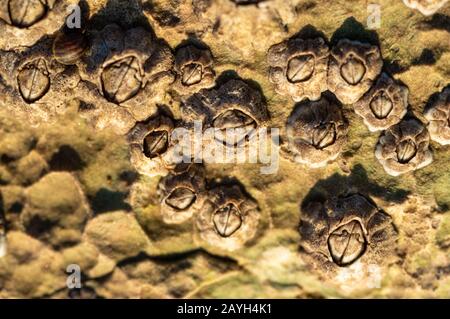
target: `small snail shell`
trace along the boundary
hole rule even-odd
[[[55,59],[59,62],[63,64],[68,65],[75,64],[78,59],[84,54],[88,46],[88,41],[84,33],[80,32],[65,32],[58,34],[54,40],[53,45],[53,54]]]

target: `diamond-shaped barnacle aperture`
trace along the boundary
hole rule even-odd
[[[66,102],[73,98],[76,93],[74,89],[79,81],[79,75],[73,70],[66,69],[64,66],[54,62],[49,56],[51,45],[50,41],[44,41],[21,53],[13,51],[9,52],[0,52],[0,73],[2,77],[0,88],[3,97],[0,101],[0,105],[9,110],[17,116],[27,119],[34,125],[53,120],[58,113],[62,113],[67,107]]]
[[[383,64],[380,51],[378,47],[370,44],[357,41],[352,41],[347,39],[343,39],[336,44],[331,51],[328,69],[328,87],[343,104],[351,104],[357,102],[370,88],[382,69]]]
[[[320,101],[305,101],[298,104],[288,119],[286,127],[287,141],[287,148],[288,154],[292,155],[294,161],[313,167],[320,167],[324,166],[329,162],[337,158],[341,151],[347,140],[348,124],[339,106],[324,96]]]
[[[438,11],[441,8],[449,1],[447,0],[403,0],[404,4],[410,8],[419,10],[422,14],[427,15],[432,15]]]
[[[414,118],[407,118],[383,132],[380,137],[375,152],[375,156],[382,165],[385,171],[392,176],[397,176],[404,173],[418,169],[430,164],[433,158],[432,153],[429,147],[429,143],[430,137],[427,129],[420,121]]]
[[[268,62],[270,66],[269,73],[269,79],[275,86],[276,91],[280,94],[290,96],[293,100],[298,102],[306,98],[313,100],[317,100],[321,98],[321,93],[327,90],[327,74],[329,51],[328,46],[323,38],[305,39],[294,37],[271,47],[268,52]]]
[[[244,149],[248,142],[249,138],[255,134],[257,129],[264,126],[268,118],[268,112],[260,93],[241,80],[230,80],[217,89],[208,90],[204,89],[185,100],[182,106],[182,111],[186,119],[192,122],[197,121],[201,122],[203,130],[210,129],[214,132],[211,137],[212,141],[208,141],[220,147],[231,148],[240,148]]]
[[[63,26],[66,20],[65,19],[68,14],[68,7],[75,2],[73,1],[43,0],[2,0],[0,3],[0,33],[3,39],[7,39],[7,41],[3,41],[0,47],[3,50],[10,50],[19,47],[29,47],[33,45],[45,36],[53,34]]]
[[[154,111],[153,107],[157,100],[163,97],[167,85],[173,81],[173,75],[171,71],[173,58],[169,48],[155,37],[153,33],[141,27],[124,30],[116,24],[106,25],[102,30],[91,30],[91,47],[78,64],[80,69],[81,77],[85,80],[95,84],[105,100],[124,108],[138,121],[142,121],[148,118]]]
[[[450,145],[450,87],[445,88],[430,105],[425,112],[425,118],[429,121],[428,128],[432,140],[433,140],[443,145]]]
[[[174,148],[172,138],[172,134],[175,127],[174,120],[165,115],[158,115],[151,118],[146,121],[137,123],[128,134],[128,138],[130,143],[131,162],[139,173],[151,176],[166,175],[170,169],[174,167],[176,163],[173,156]]]
[[[160,210],[163,221],[169,224],[177,224],[182,223],[189,219],[198,212],[203,202],[205,189],[205,176],[204,167],[198,164],[183,164],[177,165],[174,170],[160,180],[158,187],[158,194],[161,206]]]
[[[239,186],[235,185],[229,185],[225,186],[221,185],[208,191],[208,192],[196,220],[196,226],[200,239],[209,245],[226,250],[235,250],[240,248],[247,242],[255,237],[258,226],[260,213],[256,202],[243,193]]]
[[[374,85],[358,102],[354,104],[354,111],[363,118],[364,122],[370,131],[384,130],[398,123],[403,118],[407,111],[408,101],[408,88],[398,83],[385,73],[382,73]]]
[[[213,57],[209,49],[205,48],[201,48],[193,44],[188,44],[177,49],[175,56],[175,63],[174,67],[176,74],[176,79],[174,85],[175,89],[182,94],[187,94],[199,91],[200,89],[213,87],[214,85],[215,74],[213,68]]]
[[[308,203],[303,209],[300,225],[301,244],[307,254],[313,257],[315,265],[320,269],[329,270],[349,266],[359,260],[367,264],[375,264],[382,263],[384,258],[388,253],[392,253],[393,244],[398,236],[390,216],[380,210],[371,200],[360,194],[349,194],[349,195],[330,198],[323,203],[315,202]]]

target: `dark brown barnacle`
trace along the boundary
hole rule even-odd
[[[231,186],[218,186],[208,191],[197,217],[196,224],[200,239],[209,245],[226,250],[235,250],[242,247],[245,243],[252,239],[256,234],[259,221],[259,210],[256,203],[250,198],[245,195],[237,185]]]
[[[186,168],[184,164],[179,164],[166,176],[161,179],[158,185],[158,194],[160,201],[161,208],[160,210],[163,221],[169,224],[175,224],[182,223],[189,219],[198,212],[204,199],[205,183],[205,174],[203,166],[196,164],[189,164]],[[179,170],[180,166],[183,169]]]
[[[172,119],[164,115],[159,115],[149,119],[146,121],[137,123],[128,134],[128,138],[130,142],[131,156],[131,162],[139,173],[151,176],[160,175],[165,175],[172,166],[172,155],[173,148],[171,136],[174,128],[174,123]]]
[[[52,49],[54,58],[60,63],[67,65],[71,65],[76,63],[84,54],[88,47],[88,41],[84,33],[80,31],[73,31],[71,32],[63,32],[58,34],[54,39]]]
[[[430,103],[425,112],[424,117],[429,121],[428,125],[428,129],[430,133],[431,139],[443,145],[450,145],[450,87],[448,87],[439,94],[435,100]]]
[[[194,92],[204,88],[211,88],[214,84],[215,74],[213,68],[213,58],[209,49],[205,48],[200,48],[192,44],[191,44],[178,48],[176,52],[174,69],[177,75],[174,85],[174,88],[182,94],[186,94]]]
[[[375,152],[376,157],[387,173],[393,176],[397,176],[404,173],[418,169],[430,164],[433,160],[431,151],[429,147],[429,142],[430,136],[425,126],[415,118],[403,119],[400,123],[389,128],[381,134]]]
[[[22,28],[26,28],[31,26],[42,19],[47,13],[48,8],[46,0],[8,0],[8,11],[10,20],[13,25]]]
[[[105,67],[102,73],[101,78],[104,96],[110,101],[118,104],[126,101],[137,94],[142,85],[142,76],[137,57],[130,56],[121,59],[110,64]]]
[[[287,139],[287,153],[292,155],[294,161],[305,164],[311,167],[320,167],[337,158],[347,140],[348,123],[344,117],[340,108],[333,102],[324,97],[318,101],[305,101],[296,106],[296,107],[288,119],[286,127]]]
[[[379,48],[375,46],[365,43],[344,39],[339,41],[331,51],[329,60],[327,81],[329,90],[334,93],[339,100],[344,104],[352,104],[358,101],[370,88],[377,77],[380,73],[383,65]]]
[[[398,123],[403,118],[407,111],[408,101],[408,89],[404,86],[398,83],[384,72],[378,79],[375,84],[359,101],[354,104],[354,111],[363,118],[364,122],[370,131],[376,131],[386,129]]]
[[[50,79],[49,74],[46,63],[43,58],[39,58],[26,64],[20,69],[17,78],[18,86],[21,94],[24,100],[28,103],[32,103],[40,99],[46,94],[50,87]]]
[[[290,96],[295,101],[300,101],[306,98],[312,100],[316,100],[320,99],[321,93],[327,90],[327,85],[326,81],[327,73],[329,50],[328,46],[322,38],[308,39],[303,39],[294,37],[273,46],[269,49],[267,59],[270,66],[269,71],[269,79],[275,86],[277,93]]]
[[[349,266],[357,261],[366,264],[380,264],[385,262],[386,257],[393,254],[393,243],[397,237],[397,233],[393,224],[391,217],[382,211],[368,198],[359,194],[351,194],[347,195],[329,198],[324,203],[310,202],[302,207],[302,216],[300,224],[301,244],[308,256],[312,257],[313,264],[319,269],[327,271]]]

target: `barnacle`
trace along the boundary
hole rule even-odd
[[[415,118],[403,119],[400,123],[389,128],[381,134],[375,152],[376,157],[388,174],[395,176],[424,167],[432,162],[432,154],[429,148],[429,142],[430,136],[425,126]]]
[[[443,145],[447,145],[450,144],[450,86],[441,92],[436,100],[432,102],[432,103],[425,113],[425,118],[429,121],[428,128],[430,135],[431,139]]]
[[[256,235],[259,219],[259,212],[256,201],[246,196],[236,184],[231,186],[219,186],[208,191],[207,196],[200,210],[196,220],[197,230],[201,239],[210,245],[227,250],[235,250],[241,247]]]
[[[374,131],[386,129],[393,125],[397,124],[407,112],[408,100],[408,89],[404,86],[395,82],[394,80],[385,73],[383,73],[372,88],[356,103],[354,105],[355,112],[363,118],[364,122],[370,131]]]
[[[160,208],[162,219],[169,224],[176,224],[181,223],[189,219],[198,211],[202,204],[204,197],[205,184],[204,169],[201,165],[193,164],[191,165],[181,164],[174,171],[161,179],[158,185],[158,195],[160,200],[161,210]]]
[[[175,63],[174,68],[177,74],[175,82],[173,85],[176,90],[183,94],[194,92],[204,88],[209,88],[213,86],[215,74],[213,68],[213,58],[211,52],[207,49],[200,48],[190,43],[189,45],[183,46],[177,49],[175,56]]]
[[[378,75],[380,74],[383,64],[380,51],[378,47],[365,43],[343,39],[336,44],[331,51],[328,69],[328,87],[343,104],[351,104],[357,102],[370,88]]]
[[[349,194],[349,195],[333,197],[328,199],[323,203],[311,201],[304,207],[299,229],[301,237],[301,244],[307,254],[311,255],[318,269],[336,270],[336,267],[346,267],[359,260],[364,263],[382,263],[385,256],[392,252],[392,243],[396,240],[397,234],[390,216],[380,210],[371,200],[360,194]]]
[[[323,38],[307,39],[291,38],[273,46],[268,50],[269,75],[270,81],[275,84],[276,91],[280,94],[291,96],[293,100],[298,102],[306,98],[312,100],[316,100],[320,99],[321,93],[328,89],[326,81],[328,64],[329,49]]]
[[[286,126],[287,142],[288,151],[294,156],[294,160],[312,167],[320,167],[337,158],[347,140],[348,123],[344,117],[340,108],[333,102],[324,97],[318,101],[306,101],[298,104],[288,119]]]

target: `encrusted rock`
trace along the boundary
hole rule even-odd
[[[425,126],[416,119],[410,118],[403,120],[396,125],[391,127],[382,133],[376,146],[375,155],[387,173],[393,176],[397,176],[404,173],[418,169],[430,164],[433,158],[432,153],[429,147],[429,142],[430,136]]]
[[[429,122],[428,127],[431,139],[443,145],[447,145],[450,144],[450,86],[441,92],[437,98],[430,106],[426,111],[424,115]]]
[[[308,39],[292,38],[271,47],[268,52],[268,62],[270,66],[269,73],[269,78],[271,82],[275,84],[275,88],[278,93],[284,95],[289,95],[293,100],[298,102],[306,98],[313,100],[317,100],[321,98],[321,93],[327,90],[327,74],[329,51],[328,47],[323,38]]]
[[[286,126],[288,152],[293,156],[294,161],[313,167],[320,167],[324,166],[329,162],[337,158],[341,151],[347,140],[348,124],[342,113],[340,107],[328,99],[324,97],[318,101],[305,101],[296,106],[293,112],[288,119]]]
[[[398,83],[385,73],[383,73],[379,78],[375,84],[358,102],[354,104],[354,111],[363,118],[364,122],[370,131],[384,130],[398,123],[403,118],[407,111],[408,101],[408,88]]]
[[[351,104],[357,102],[370,88],[382,69],[383,64],[380,51],[378,47],[365,43],[344,39],[339,41],[331,51],[328,69],[328,87],[343,104]]]

